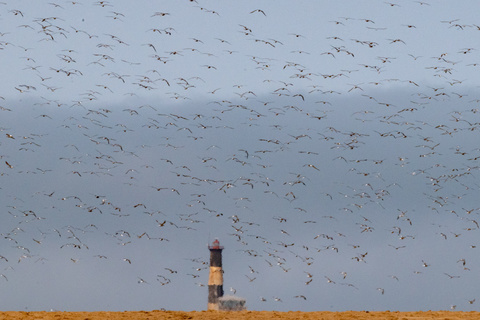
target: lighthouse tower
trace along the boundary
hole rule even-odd
[[[215,239],[208,247],[210,251],[210,268],[208,284],[208,310],[219,310],[219,300],[223,295],[223,281],[222,258],[222,252],[223,248],[220,244],[219,240]]]

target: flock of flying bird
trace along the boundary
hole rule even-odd
[[[139,285],[159,285],[158,292],[175,288],[181,274],[191,285],[203,288],[194,295],[205,296],[208,268],[207,238],[218,236],[225,245],[225,282],[231,292],[246,295],[250,307],[282,309],[280,302],[296,308],[328,308],[319,299],[376,295],[377,309],[406,294],[425,278],[454,288],[445,307],[471,309],[475,302],[474,290],[465,290],[466,284],[475,284],[480,261],[475,257],[479,224],[478,192],[480,100],[469,77],[476,73],[475,48],[468,46],[479,34],[480,27],[467,21],[430,16],[430,23],[446,34],[453,34],[467,44],[427,56],[430,50],[414,45],[429,26],[412,22],[391,26],[373,16],[332,17],[327,21],[314,21],[331,34],[282,33],[287,27],[273,17],[282,11],[242,4],[226,19],[222,8],[206,8],[201,0],[185,0],[168,5],[168,10],[155,3],[128,12],[124,3],[113,1],[60,1],[44,3],[38,12],[17,2],[0,2],[0,56],[7,70],[0,95],[0,176],[1,180],[0,289],[18,277],[17,265],[52,265],[58,254],[76,266],[99,261],[113,261],[118,265],[148,264],[151,250],[165,257],[160,268],[150,266],[129,279]],[[406,7],[428,16],[435,5],[417,0],[399,4],[381,1],[376,4],[388,16]],[[332,309],[353,308],[349,301],[342,301]],[[428,281],[418,294],[429,294]],[[120,248],[107,252],[103,244]],[[234,267],[227,260],[240,256]]]

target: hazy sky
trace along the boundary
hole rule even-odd
[[[207,308],[209,243],[218,237],[223,245],[224,291],[247,299],[247,309],[256,310],[478,310],[477,294],[479,265],[478,250],[480,127],[477,48],[480,30],[475,1],[221,1],[20,1],[0,2],[0,57],[3,79],[0,83],[0,310],[203,310]]]

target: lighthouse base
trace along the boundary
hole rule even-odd
[[[219,310],[219,306],[218,303],[208,303],[207,308],[207,310],[212,310],[217,311]]]

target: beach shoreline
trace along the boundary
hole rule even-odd
[[[345,311],[341,312],[325,311],[302,312],[298,311],[280,312],[274,311],[173,311],[151,310],[153,311],[125,311],[121,312],[99,311],[92,312],[36,311],[8,311],[0,312],[0,319],[21,320],[21,319],[52,320],[64,319],[79,320],[89,320],[100,319],[104,320],[143,319],[192,319],[196,320],[217,319],[233,319],[237,320],[250,319],[309,319],[313,320],[320,319],[386,319],[416,320],[431,319],[480,319],[480,312],[474,311],[465,312],[463,311],[413,311],[409,312],[391,311]]]

